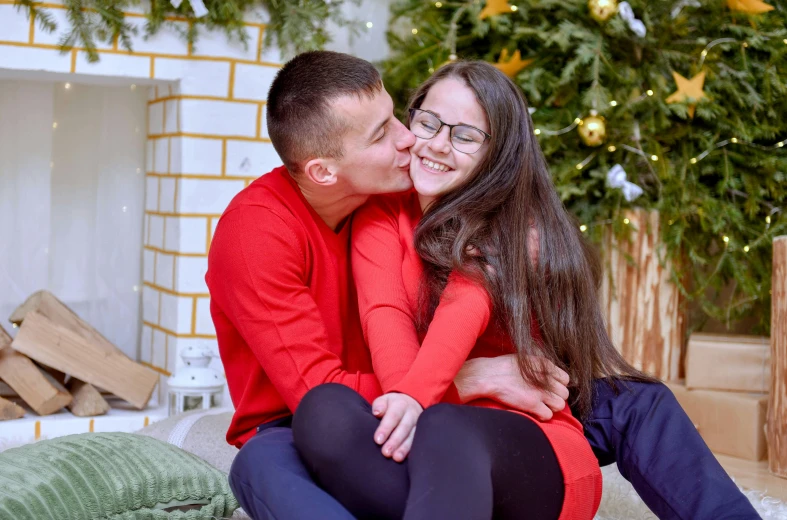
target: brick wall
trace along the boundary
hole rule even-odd
[[[132,88],[149,88],[148,110],[143,289],[143,328],[139,360],[162,374],[162,381],[178,367],[180,349],[200,343],[216,349],[215,331],[209,313],[209,297],[204,281],[209,246],[219,216],[234,195],[260,175],[281,164],[265,131],[265,95],[282,61],[278,51],[260,48],[265,28],[263,17],[251,17],[246,27],[249,46],[228,42],[223,32],[203,34],[195,49],[188,46],[173,29],[165,28],[147,42],[140,35],[133,39],[133,54],[119,48],[117,44],[99,46],[100,62],[91,64],[78,48],[63,55],[56,47],[63,29],[68,26],[62,4],[45,4],[60,28],[57,34],[45,34],[12,5],[12,0],[0,0],[0,69],[39,71],[62,74],[62,81],[78,82],[85,75],[109,77],[126,82]],[[139,26],[142,35],[143,14],[127,13],[128,19]],[[164,402],[166,384],[159,385],[159,401]],[[176,24],[186,25],[185,20],[171,19]]]

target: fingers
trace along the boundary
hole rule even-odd
[[[566,404],[566,400],[553,393],[549,392],[544,392],[543,402],[551,411],[556,412],[560,411],[564,409]]]
[[[563,370],[555,366],[551,376],[554,378],[564,386],[568,386],[570,382],[570,378],[568,374]]]
[[[409,435],[396,451],[394,454],[393,459],[397,462],[403,462],[406,457],[408,456],[412,446],[416,429],[417,428],[413,427]]]
[[[376,417],[380,417],[384,415],[387,410],[388,406],[388,395],[382,395],[373,401],[372,406],[372,412]]]
[[[392,457],[395,451],[401,448],[402,445],[410,435],[416,424],[417,420],[417,415],[408,410],[404,415],[398,425],[390,436],[388,440],[383,447],[382,450],[383,455],[387,457]]]
[[[374,437],[375,442],[379,445],[383,445],[389,438],[392,433],[400,423],[406,411],[406,407],[402,406],[397,406],[395,402],[394,405],[388,407],[382,418],[381,422],[375,432]]]
[[[532,408],[531,414],[540,420],[545,421],[552,419],[553,415],[552,410],[543,403],[539,403],[539,404]]]

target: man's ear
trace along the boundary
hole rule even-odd
[[[303,169],[306,176],[312,180],[316,184],[326,186],[334,185],[337,181],[336,172],[337,168],[333,161],[323,158],[316,158],[311,160],[310,160],[305,164]]]

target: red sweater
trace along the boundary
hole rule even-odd
[[[468,358],[497,356],[515,351],[510,339],[491,320],[491,299],[483,288],[460,276],[451,277],[424,338],[419,337],[414,324],[422,265],[413,243],[414,230],[422,215],[416,193],[408,193],[376,198],[358,211],[353,224],[353,273],[358,290],[360,312],[364,333],[371,352],[374,369],[384,392],[401,392],[412,396],[425,408],[442,401],[455,376]],[[566,407],[547,422],[536,421],[551,442],[563,473],[566,492],[560,520],[592,519],[600,503],[602,483],[599,465],[583,433],[582,427]],[[504,408],[499,404],[486,398],[468,404],[496,408]]]
[[[236,410],[227,434],[227,442],[239,447],[253,436],[258,425],[291,414],[307,391],[320,384],[330,382],[346,384],[371,401],[381,394],[381,389],[372,371],[368,351],[363,341],[349,263],[349,221],[337,233],[330,229],[308,204],[284,167],[280,167],[255,181],[233,199],[218,223],[210,249],[206,280],[211,296],[211,312],[231,397]]]

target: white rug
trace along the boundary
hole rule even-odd
[[[658,520],[657,516],[651,512],[639,497],[631,484],[623,478],[614,464],[602,469],[604,482],[602,500],[595,520]],[[756,491],[744,491],[744,493],[764,520],[787,520],[787,504],[775,498],[766,496]]]
[[[658,520],[657,516],[653,514],[639,497],[631,484],[621,476],[615,464],[602,468],[604,483],[601,505],[594,520]],[[764,520],[787,520],[787,504],[774,498],[765,496],[755,491],[743,491],[747,497]],[[240,509],[235,512],[231,520],[246,520],[250,518]]]

